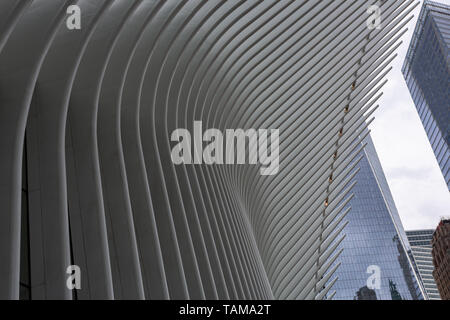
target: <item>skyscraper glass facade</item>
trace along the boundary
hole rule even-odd
[[[440,300],[440,296],[432,273],[434,269],[432,255],[432,245],[431,243],[434,231],[432,228],[427,230],[418,230],[406,231],[413,257],[413,262],[420,281],[422,283],[426,296],[431,300]]]
[[[365,151],[361,152],[362,159],[358,165],[360,169],[355,178],[357,183],[353,191],[354,197],[349,204],[351,208],[345,220],[348,224],[344,231],[346,237],[341,246],[343,252],[339,260],[341,264],[336,273],[338,280],[333,288],[336,290],[335,299],[350,300],[414,300],[423,298],[408,252],[410,249],[392,197],[370,136],[367,137]],[[379,276],[379,286],[377,286],[375,278]],[[369,278],[374,279],[373,283]]]
[[[450,77],[450,6],[429,1],[425,1],[415,31],[402,71],[415,104],[449,189],[450,190]]]

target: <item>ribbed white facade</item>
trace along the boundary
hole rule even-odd
[[[20,283],[31,292],[32,299],[152,299],[156,298],[193,299],[320,299],[331,294],[335,267],[329,268],[340,255],[335,249],[345,235],[340,223],[347,215],[341,210],[350,199],[357,165],[348,166],[374,110],[415,1],[215,1],[91,0],[69,1],[38,0],[30,1],[1,0],[0,11],[0,298],[19,298]],[[170,135],[176,128],[192,129],[195,120],[210,128],[225,129],[276,128],[280,133],[280,170],[275,176],[260,176],[258,165],[173,165]],[[74,292],[66,288],[66,266],[74,264],[81,268],[82,289]],[[81,10],[81,29],[69,30],[66,25],[68,5],[77,4]],[[381,11],[381,28],[369,29],[367,8],[377,3]]]

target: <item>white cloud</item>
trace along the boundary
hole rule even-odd
[[[435,228],[441,216],[450,216],[450,194],[439,167],[401,72],[401,68],[411,39],[420,10],[421,5],[414,10],[414,18],[408,25],[409,31],[403,38],[403,43],[398,52],[398,56],[394,62],[394,68],[388,76],[388,82],[383,90],[384,94],[379,102],[380,107],[375,114],[376,119],[371,126],[374,143],[403,224],[406,230],[428,228]],[[450,0],[440,0],[441,3],[450,4]]]

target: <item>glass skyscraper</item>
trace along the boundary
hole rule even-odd
[[[450,189],[450,88],[450,6],[429,1],[425,1],[406,57],[402,71],[415,104],[449,189]]]
[[[429,229],[425,230],[417,230],[405,231],[411,247],[411,252],[413,256],[413,260],[416,271],[423,286],[425,293],[430,300],[440,300],[440,295],[432,273],[434,268],[432,254],[432,246],[431,242],[433,237],[434,229]]]
[[[339,260],[341,264],[336,273],[338,280],[334,287],[336,292],[333,299],[346,300],[413,300],[424,299],[408,253],[410,250],[406,236],[371,138],[369,136],[365,139],[366,147],[358,156],[362,158],[358,165],[360,169],[355,178],[357,183],[353,190],[354,197],[349,203],[350,211],[344,220],[349,223],[344,230],[346,237],[340,246],[344,250]],[[380,282],[378,288],[367,284],[369,277],[377,276],[374,272],[378,272]]]

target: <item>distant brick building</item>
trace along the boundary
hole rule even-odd
[[[432,244],[432,250],[433,262],[435,269],[433,272],[433,276],[435,280],[442,299],[445,300],[450,300],[450,219],[442,219],[433,235]]]

